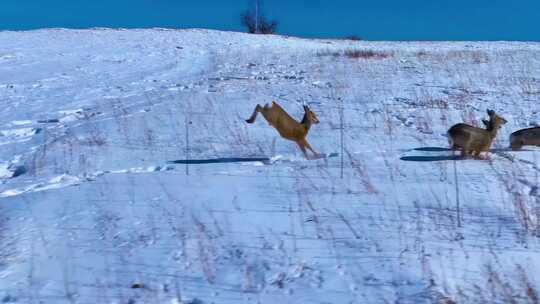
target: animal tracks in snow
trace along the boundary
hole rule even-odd
[[[0,192],[0,197],[12,197],[27,193],[58,189],[79,185],[85,182],[89,182],[97,180],[98,178],[108,174],[138,174],[176,170],[173,165],[166,165],[164,166],[134,167],[126,169],[97,171],[90,173],[86,173],[76,176],[68,174],[62,174],[43,182],[39,182],[23,187],[8,189]],[[266,158],[256,159],[212,159],[212,161],[194,161],[188,163],[195,164],[206,164],[226,162],[252,162],[256,165],[262,165],[264,161],[270,164],[285,162],[290,162],[307,161],[302,157],[278,155],[270,159]],[[10,170],[7,165],[0,165],[0,178],[10,178],[14,177],[15,172]],[[338,153],[331,153],[321,158],[332,157],[336,157]],[[185,164],[185,162],[179,161],[171,161],[170,164]]]
[[[43,183],[38,183],[27,186],[26,187],[10,189],[0,192],[0,197],[11,197],[30,192],[38,192],[47,190],[63,188],[66,187],[80,184],[81,180],[77,177],[65,174],[62,174],[51,179],[47,182]]]
[[[41,132],[42,130],[41,128],[29,127],[21,128],[8,129],[0,130],[0,145],[4,145],[17,142],[21,142],[29,140],[35,135]]]
[[[45,182],[40,182],[23,187],[4,190],[5,191],[0,192],[0,197],[12,197],[27,193],[58,189],[79,185],[85,182],[89,182],[94,181],[98,178],[107,174],[135,174],[174,170],[174,168],[170,166],[150,166],[148,167],[136,167],[127,169],[117,170],[98,171],[91,173],[86,173],[79,176],[75,176],[67,174],[61,174]],[[0,177],[6,170],[0,165]]]

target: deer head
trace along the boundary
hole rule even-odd
[[[303,108],[304,108],[305,114],[303,118],[301,123],[318,124],[319,122],[319,121],[315,113],[311,111],[307,105],[304,105]]]
[[[492,110],[487,109],[487,113],[490,119],[489,121],[483,120],[482,121],[488,130],[495,130],[500,129],[503,125],[507,123],[507,120],[499,116]]]

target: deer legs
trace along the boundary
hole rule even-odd
[[[245,121],[248,123],[254,123],[254,122],[256,118],[258,113],[261,112],[262,108],[258,103],[254,110],[252,115]]]
[[[301,142],[297,142],[298,145],[301,150],[306,158],[309,158],[307,153],[306,148]]]
[[[320,155],[315,151],[313,149],[310,145],[306,140],[304,140],[306,147],[316,156]]]
[[[485,155],[482,154],[483,150],[478,150],[470,149],[472,148],[465,146],[467,147],[460,148],[461,152],[461,154],[460,152],[461,157],[465,158],[469,156],[471,156],[476,159],[489,159],[488,155],[487,154]],[[455,150],[452,151],[455,152]]]
[[[310,150],[315,156],[318,156],[319,154],[313,150],[313,149],[309,144],[307,141],[307,140],[304,139],[297,142],[297,143],[299,147],[305,156],[305,157],[309,159],[306,149],[306,148]]]

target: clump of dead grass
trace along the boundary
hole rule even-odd
[[[316,55],[319,57],[343,57],[351,59],[383,59],[388,58],[392,56],[392,54],[388,52],[379,51],[368,49],[349,49],[345,50],[324,50],[318,51]]]

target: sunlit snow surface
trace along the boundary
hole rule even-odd
[[[528,147],[516,153],[506,149],[510,132],[540,123],[540,44],[496,42],[359,42],[340,40],[313,40],[200,30],[95,30],[84,31],[50,30],[0,33],[0,300],[9,303],[432,303],[534,302],[540,289],[540,206],[538,148]],[[312,127],[308,139],[316,151],[339,156],[307,161],[293,142],[283,141],[261,116],[252,126],[243,122],[257,105],[276,100],[295,118],[300,119],[304,102],[317,114],[321,123]],[[499,132],[488,160],[461,159],[451,155],[445,133],[452,124],[463,121],[479,125],[490,107],[509,121]],[[175,159],[268,158],[269,161],[174,164]],[[373,50],[377,56],[346,57],[345,50]],[[341,108],[344,126],[343,151],[340,144]]]

